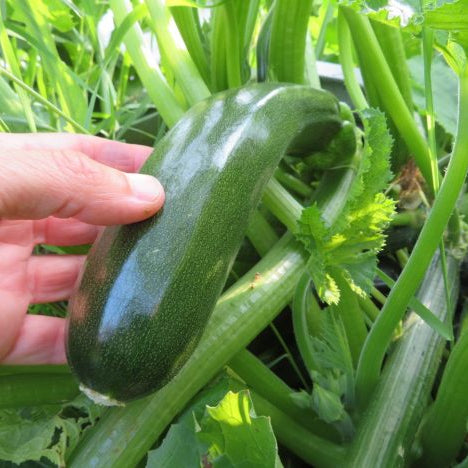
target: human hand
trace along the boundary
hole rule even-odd
[[[0,134],[0,363],[11,364],[65,363],[66,359],[64,348],[64,319],[26,314],[29,304],[66,300],[71,294],[85,256],[73,255],[32,255],[34,245],[42,243],[64,246],[90,243],[94,241],[102,225],[123,224],[142,220],[156,213],[164,203],[164,192],[158,181],[151,176],[131,173],[137,171],[151,152],[152,148],[115,142],[95,137],[70,134]]]

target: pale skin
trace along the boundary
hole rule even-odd
[[[76,255],[50,255],[32,256],[34,246],[41,243],[64,246],[92,243],[104,225],[123,224],[139,221],[155,214],[164,203],[164,192],[160,183],[153,177],[134,173],[139,169],[151,152],[152,148],[115,142],[95,137],[70,134],[0,134],[0,363],[5,364],[58,364],[66,362],[64,343],[65,319],[26,314],[29,304],[59,301],[69,299],[85,257]]]

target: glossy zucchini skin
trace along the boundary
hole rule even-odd
[[[337,133],[342,125],[336,98],[327,92],[303,86],[263,83],[221,93],[195,105],[159,143],[140,172],[155,175],[165,187],[166,199],[163,209],[151,219],[130,225],[107,228],[89,253],[79,286],[70,301],[66,340],[68,362],[83,386],[118,402],[126,402],[146,395],[160,388],[175,376],[195,348],[224,285],[230,268],[242,241],[251,215],[259,202],[262,191],[283,155],[288,151],[309,153],[323,149]]]

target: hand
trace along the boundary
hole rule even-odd
[[[0,362],[5,364],[62,363],[66,361],[64,346],[64,319],[26,314],[29,304],[65,300],[70,296],[85,256],[64,255],[32,256],[34,245],[41,243],[65,246],[89,243],[94,241],[102,225],[131,223],[147,218],[159,210],[164,201],[164,192],[158,181],[152,176],[129,173],[137,171],[151,152],[151,148],[114,142],[99,138],[70,134],[0,134]]]

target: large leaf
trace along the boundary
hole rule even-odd
[[[278,460],[276,440],[268,417],[256,417],[248,391],[242,390],[236,393],[231,390],[243,388],[239,382],[224,378],[211,387],[201,393],[185,411],[175,424],[171,426],[161,445],[148,453],[147,468],[170,468],[174,467],[189,468],[197,466],[257,468],[278,466]]]
[[[58,466],[64,466],[66,452],[74,448],[84,430],[94,424],[104,409],[95,405],[83,396],[79,396],[71,403],[64,406],[47,406],[39,408],[0,411],[0,460],[17,464],[29,461],[38,461],[42,459],[46,459]]]
[[[244,390],[238,393],[228,392],[221,402],[215,407],[207,407],[206,413],[201,422],[201,430],[198,434],[199,438],[209,444],[207,461],[214,467],[223,467],[256,468],[275,467],[277,455],[277,446],[269,418],[264,416],[256,416],[248,391]]]

